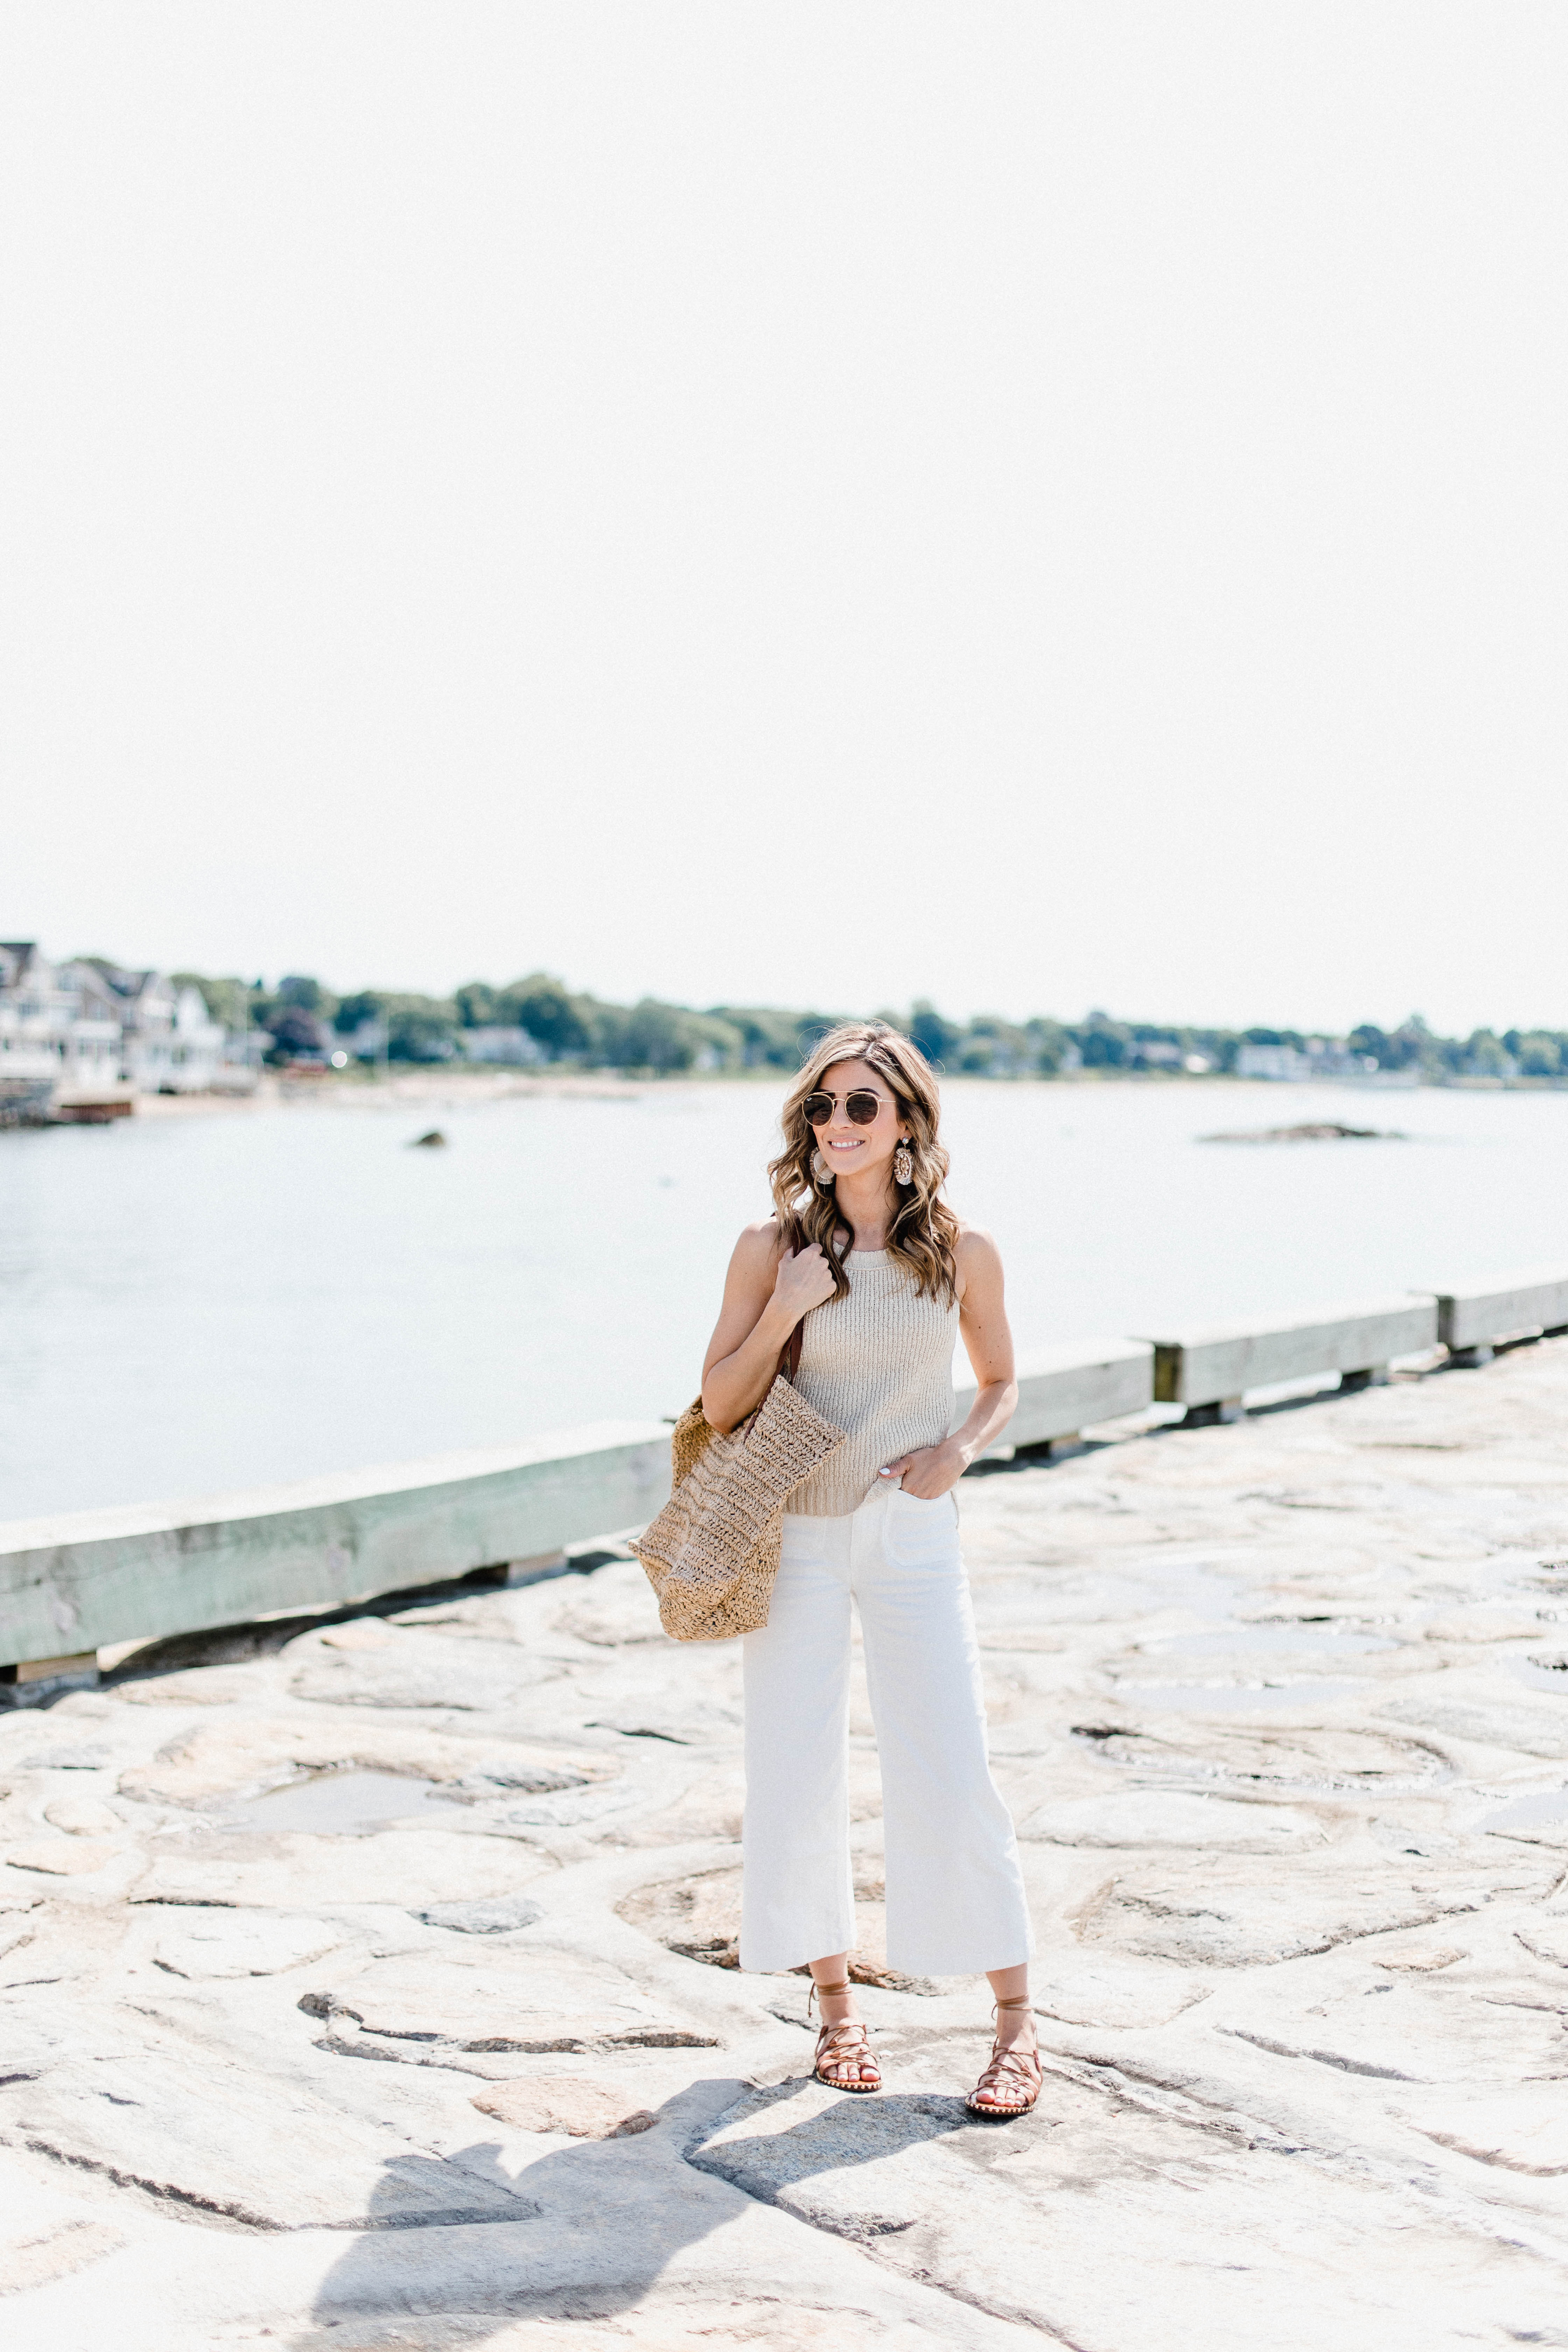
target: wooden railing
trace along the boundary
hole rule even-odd
[[[235,1623],[294,1608],[319,1610],[503,1563],[547,1556],[584,1537],[643,1524],[669,1491],[669,1427],[660,1421],[603,1424],[547,1435],[518,1450],[455,1453],[397,1465],[170,1505],[103,1509],[0,1527],[0,1659],[59,1668],[58,1680],[100,1646]]]
[[[490,1567],[558,1558],[562,1547],[643,1524],[668,1493],[668,1424],[606,1423],[546,1436],[519,1450],[449,1454],[382,1469],[172,1505],[119,1507],[0,1526],[0,1655],[16,1700],[91,1677],[100,1647],[237,1623],[289,1610],[322,1611]],[[1019,1405],[1006,1438],[1019,1453],[1044,1458],[1078,1444],[1082,1432],[1167,1404],[1185,1406],[1188,1423],[1237,1417],[1249,1392],[1337,1375],[1343,1389],[1384,1377],[1389,1362],[1447,1347],[1454,1362],[1485,1364],[1498,1344],[1568,1328],[1568,1275],[1554,1272],[1446,1292],[1384,1297],[1276,1322],[1067,1348],[1021,1360]],[[973,1390],[959,1395],[961,1420]]]
[[[1240,1416],[1247,1392],[1337,1373],[1342,1388],[1360,1388],[1386,1378],[1390,1362],[1431,1349],[1437,1341],[1438,1303],[1436,1297],[1405,1295],[1342,1306],[1264,1326],[1199,1328],[1153,1341],[1154,1402],[1186,1405],[1190,1420],[1227,1420]]]
[[[1090,1343],[1018,1358],[1019,1402],[1005,1438],[1016,1451],[1047,1458],[1076,1444],[1083,1429],[1143,1412],[1152,1402],[1152,1347],[1147,1340],[1121,1339],[1097,1345]],[[961,1425],[976,1393],[972,1383],[958,1390],[953,1427]]]

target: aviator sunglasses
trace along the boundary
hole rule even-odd
[[[844,1105],[846,1115],[852,1123],[863,1127],[874,1124],[883,1102],[889,1099],[870,1090],[855,1090],[846,1096]],[[832,1119],[836,1097],[825,1090],[810,1093],[804,1100],[803,1108],[805,1120],[814,1129],[825,1126]]]

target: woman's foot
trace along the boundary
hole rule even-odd
[[[998,2000],[995,2010],[997,2030],[991,2059],[966,2103],[971,2114],[993,2119],[1008,2119],[1030,2113],[1044,2084],[1031,2003],[1026,1996],[1017,2000]]]
[[[818,2001],[823,2022],[817,2038],[814,2066],[815,2077],[828,2086],[860,2095],[880,2089],[880,2074],[864,2025],[855,2014],[854,1997],[847,1978],[840,1982],[824,1986],[814,1979],[812,1995],[808,1997],[808,2018],[812,1998]]]

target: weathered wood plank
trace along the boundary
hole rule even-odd
[[[1237,1399],[1247,1391],[1326,1373],[1353,1374],[1380,1369],[1397,1357],[1413,1354],[1435,1344],[1438,1335],[1436,1297],[1401,1294],[1302,1317],[1263,1328],[1237,1326],[1199,1328],[1154,1340],[1154,1401],[1194,1406]]]
[[[1438,1292],[1438,1338],[1456,1353],[1527,1332],[1557,1328],[1568,1324],[1568,1274],[1560,1269],[1516,1276],[1509,1281]]]
[[[1000,1442],[1023,1446],[1075,1435],[1083,1428],[1140,1412],[1152,1402],[1153,1350],[1148,1341],[1119,1339],[1103,1342],[1084,1342],[1022,1356],[1018,1360],[1019,1404]],[[953,1428],[959,1427],[973,1405],[976,1388],[972,1381],[958,1390]]]
[[[179,1503],[88,1512],[0,1526],[0,1663],[16,1664],[117,1643],[241,1622],[291,1607],[325,1607],[531,1555],[647,1520],[668,1492],[668,1429],[660,1423],[603,1423],[543,1436],[525,1448],[457,1453],[401,1465]]]

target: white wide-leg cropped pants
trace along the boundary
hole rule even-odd
[[[909,1974],[959,1975],[1000,1969],[1026,1960],[1034,1945],[1013,1826],[989,1770],[979,1659],[952,1494],[930,1501],[881,1486],[848,1517],[785,1516],[781,1562],[765,1628],[744,1636],[746,1797],[741,1966],[778,1972],[854,1947],[855,1930],[848,1832],[847,1749],[851,1599],[858,1608],[883,1788],[888,1961]]]

